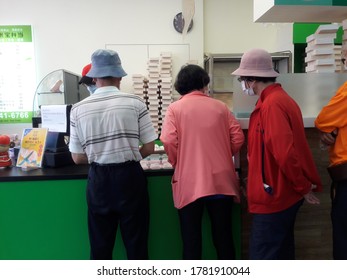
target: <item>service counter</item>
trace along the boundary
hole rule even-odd
[[[5,260],[84,260],[89,259],[89,248],[87,218],[86,189],[86,181],[89,165],[73,165],[59,168],[45,168],[27,171],[14,167],[0,169],[0,259]],[[156,260],[169,260],[182,259],[182,248],[177,210],[173,206],[171,187],[171,177],[173,173],[172,169],[164,170],[145,170],[148,180],[150,205],[149,258]],[[203,259],[217,259],[212,241],[209,220],[205,212],[203,220]],[[233,215],[234,236],[237,256],[241,257],[241,234],[240,205],[235,205]],[[118,233],[114,253],[114,259],[126,259],[125,251],[122,243],[120,234]]]

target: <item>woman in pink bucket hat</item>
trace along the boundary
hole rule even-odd
[[[253,214],[249,253],[250,259],[295,259],[294,226],[297,213],[304,201],[313,204],[319,204],[319,200],[312,191],[322,191],[322,184],[306,139],[301,111],[297,104],[275,80],[280,74],[274,70],[271,55],[263,49],[253,49],[243,54],[239,67],[231,74],[238,76],[244,93],[248,95],[257,95],[259,98],[249,120],[248,137],[248,169],[247,190],[248,206],[249,212]]]

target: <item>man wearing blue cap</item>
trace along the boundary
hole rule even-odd
[[[119,90],[122,77],[127,75],[123,69],[118,55],[115,51],[102,49],[94,52],[91,58],[92,62],[91,70],[85,75],[95,80],[97,88],[94,94],[74,105],[71,111],[70,150],[75,164],[90,164],[87,186],[88,220],[89,237],[91,249],[91,259],[111,259],[117,230],[119,224],[128,259],[148,259],[148,239],[149,207],[147,187],[147,181],[139,161],[154,152],[154,141],[157,137],[145,104],[141,98],[132,94],[124,93]]]

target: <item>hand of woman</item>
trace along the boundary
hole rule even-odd
[[[323,132],[320,133],[320,140],[324,143],[329,146],[335,143],[337,132],[337,130],[335,130],[331,133],[327,133]]]
[[[311,191],[305,195],[304,196],[305,200],[310,204],[320,204],[320,201],[318,197]]]

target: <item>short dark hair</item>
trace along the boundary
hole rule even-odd
[[[93,82],[93,78],[85,76],[84,76],[80,79],[79,84],[91,85],[95,85],[95,82]]]
[[[197,65],[193,64],[189,64],[184,66],[183,66],[177,75],[176,80],[174,84],[174,86],[176,90],[180,95],[184,95],[195,90],[200,90],[202,89],[209,84],[210,80],[210,78],[207,72],[201,67]]]

